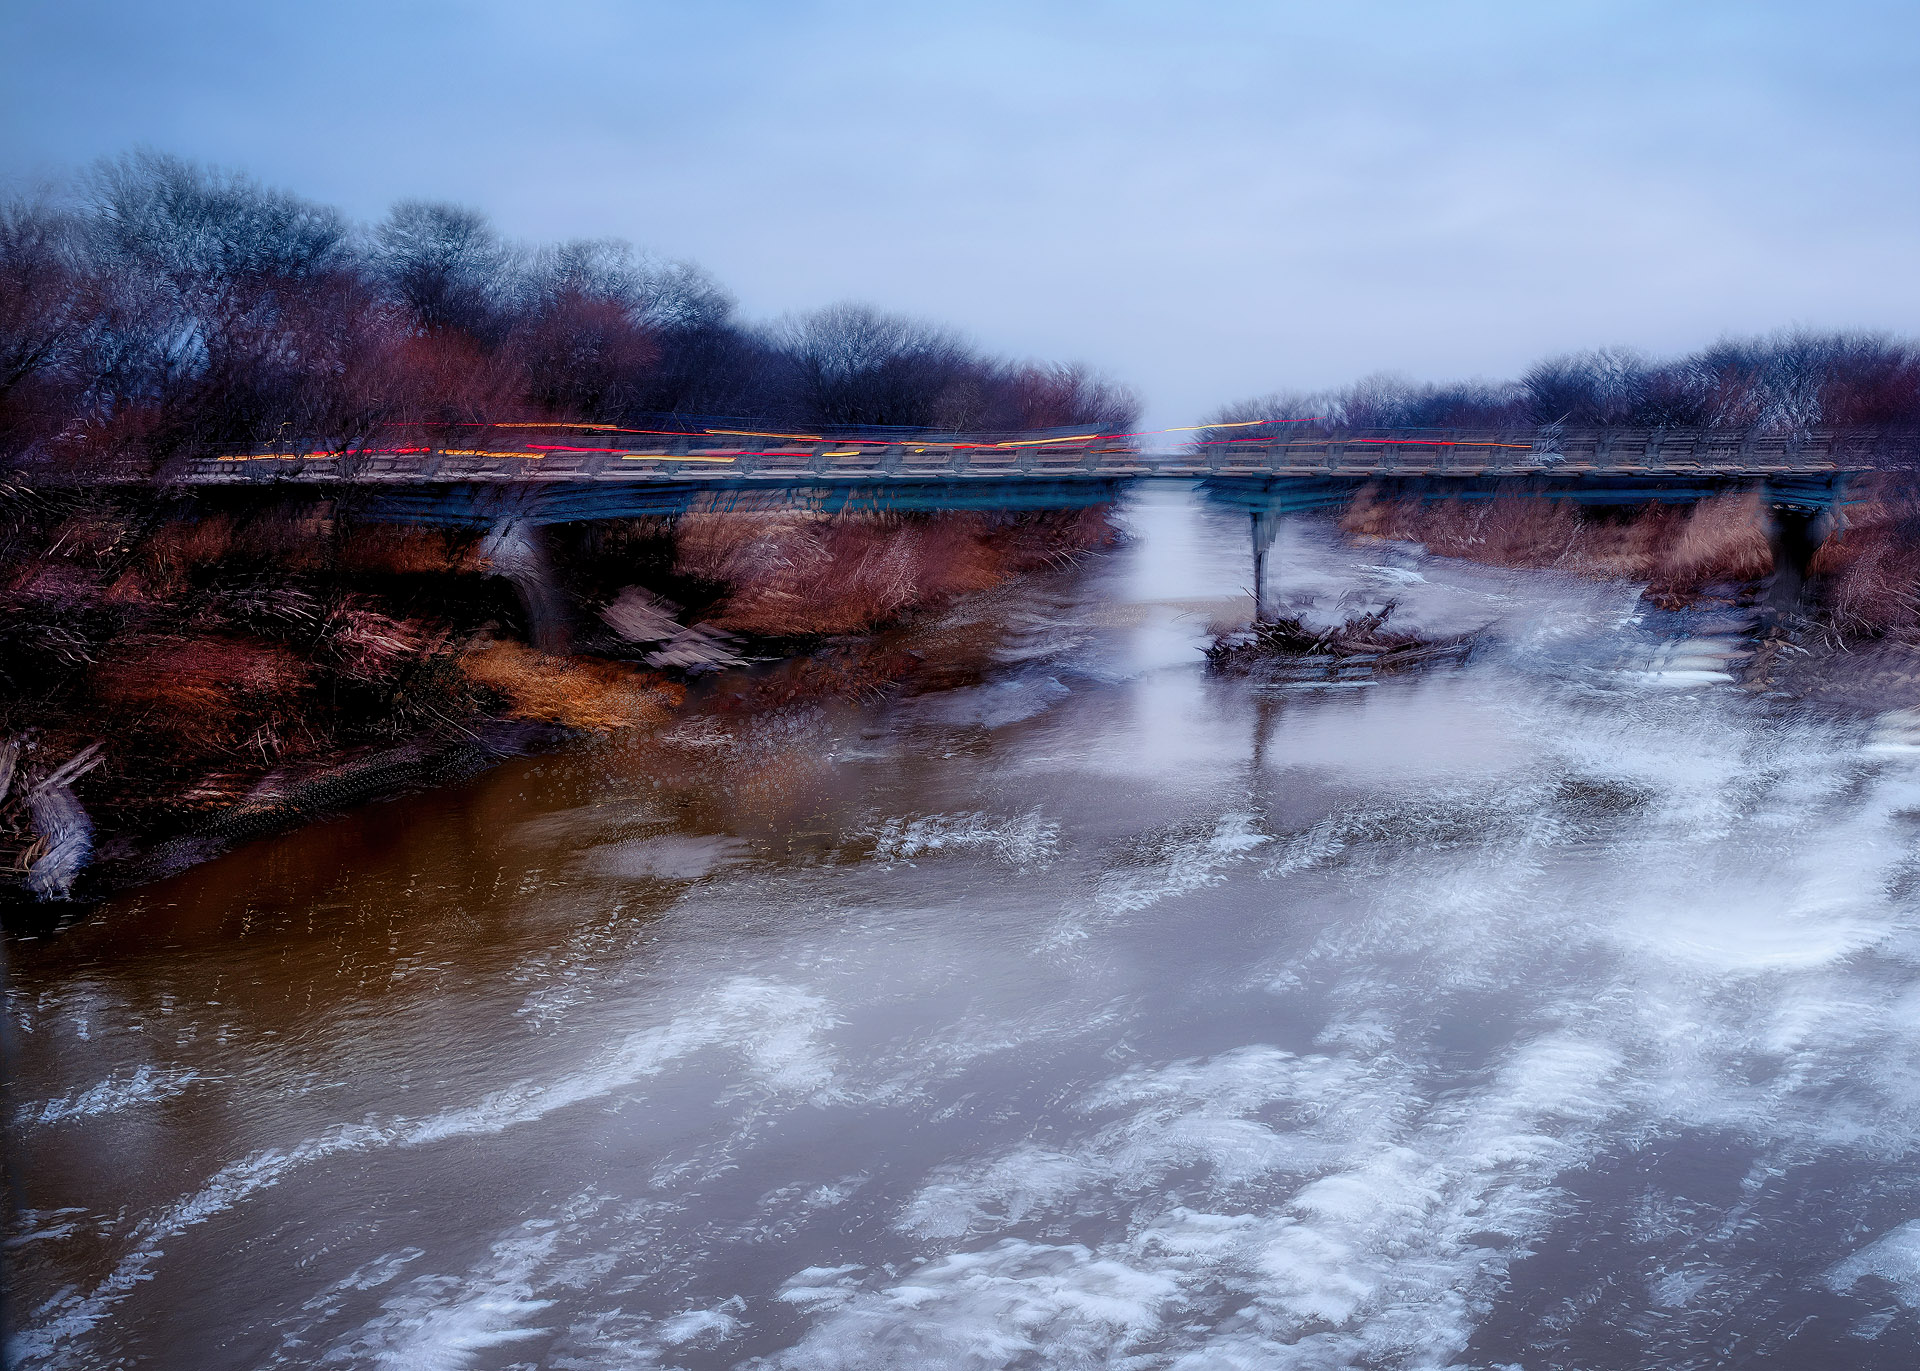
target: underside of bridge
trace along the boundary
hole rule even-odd
[[[486,555],[518,591],[538,645],[557,650],[565,645],[565,619],[541,530],[550,526],[699,513],[842,513],[1047,510],[1082,508],[1114,502],[1140,480],[1195,480],[1194,476],[1150,473],[1125,476],[1089,472],[983,476],[919,476],[864,479],[735,477],[692,480],[423,480],[400,484],[265,482],[219,487],[238,495],[329,502],[358,520],[486,530]],[[1523,475],[1342,473],[1212,475],[1197,480],[1208,501],[1245,512],[1249,519],[1256,618],[1272,614],[1265,590],[1268,558],[1284,516],[1345,508],[1363,489],[1385,503],[1541,499],[1588,506],[1689,505],[1717,496],[1759,490],[1771,516],[1776,572],[1771,600],[1785,606],[1797,600],[1818,545],[1840,524],[1848,473],[1840,471],[1755,474],[1541,471]]]
[[[380,521],[491,529],[505,520],[539,526],[690,513],[767,513],[800,511],[825,514],[886,512],[1001,511],[1084,508],[1117,500],[1128,482],[1112,477],[1034,479],[921,479],[886,481],[793,481],[577,483],[441,483],[390,488],[342,487],[358,517]]]
[[[1799,603],[1813,558],[1823,542],[1843,521],[1847,473],[1787,473],[1763,478],[1729,475],[1546,474],[1525,478],[1480,476],[1458,477],[1410,476],[1209,478],[1200,484],[1211,501],[1248,512],[1256,621],[1272,618],[1266,589],[1268,560],[1282,520],[1287,515],[1345,508],[1363,489],[1382,502],[1517,499],[1567,501],[1584,506],[1692,505],[1714,497],[1758,490],[1770,520],[1769,535],[1776,569],[1767,596],[1771,608],[1788,611]]]

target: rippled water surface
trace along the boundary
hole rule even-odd
[[[1298,522],[1275,549],[1276,589],[1325,615],[1396,598],[1396,622],[1489,633],[1467,666],[1370,682],[1248,684],[1205,675],[1206,605],[1247,582],[1243,523],[1162,489],[1128,511],[1138,537],[1113,556],[965,609],[939,631],[992,650],[978,683],[875,705],[695,715],[664,737],[510,765],[461,789],[383,805],[245,850],[10,951],[11,1156],[22,1210],[6,1253],[14,1353],[24,1367],[1505,1367],[1912,1366],[1920,1317],[1920,909],[1915,902],[1920,766],[1913,721],[1818,714],[1738,687],[1739,623],[1643,611],[1632,588],[1448,563]]]

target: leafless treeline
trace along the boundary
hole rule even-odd
[[[357,445],[389,425],[557,420],[640,424],[661,415],[730,415],[805,427],[896,426],[979,432],[1087,424],[1111,431],[1135,424],[1139,405],[1132,393],[1073,366],[1016,363],[983,355],[952,332],[850,303],[760,326],[741,321],[727,292],[696,266],[653,259],[616,240],[588,240],[532,249],[504,241],[478,212],[445,204],[405,201],[371,229],[291,194],[164,155],[141,151],[95,167],[64,196],[12,201],[0,208],[0,461],[83,465],[103,458],[156,462],[177,454],[275,442],[333,448]]]
[[[1565,355],[1538,363],[1516,381],[1421,384],[1390,376],[1374,376],[1334,392],[1273,394],[1225,407],[1213,422],[1316,419],[1334,429],[1505,428],[1563,423],[1576,428],[1633,427],[1693,427],[1782,430],[1920,425],[1920,343],[1872,333],[1820,333],[1801,330],[1720,343],[1679,359],[1654,360],[1620,348]]]

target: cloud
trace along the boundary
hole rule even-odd
[[[1906,264],[1920,210],[1910,176],[1920,118],[1915,13],[1898,5],[1462,4],[1122,4],[576,3],[546,6],[138,4],[95,1],[29,13],[0,65],[9,138],[0,171],[29,177],[141,143],[236,166],[369,217],[403,195],[445,196],[485,207],[508,231],[534,237],[613,234],[706,263],[762,315],[854,297],[956,323],[996,350],[1090,360],[1142,388],[1158,423],[1187,422],[1224,400],[1277,387],[1317,387],[1383,368],[1436,377],[1512,372],[1540,352],[1618,341],[1663,351],[1788,322],[1896,327],[1915,316],[1920,286]]]

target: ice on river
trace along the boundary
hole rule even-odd
[[[1005,682],[746,734],[530,763],[327,834],[298,835],[141,896],[60,941],[14,949],[27,1214],[11,1248],[22,1366],[1144,1368],[1902,1366],[1920,1328],[1919,752],[1897,745],[1909,721],[1820,715],[1737,688],[1737,633],[1635,608],[1630,588],[1448,564],[1400,547],[1347,548],[1324,523],[1290,528],[1276,546],[1276,593],[1335,606],[1350,591],[1396,597],[1411,622],[1494,629],[1468,665],[1341,694],[1265,694],[1204,676],[1190,603],[1239,572],[1240,525],[1169,493],[1136,510],[1137,540],[1044,601],[1075,624],[1047,656],[1027,614]]]

